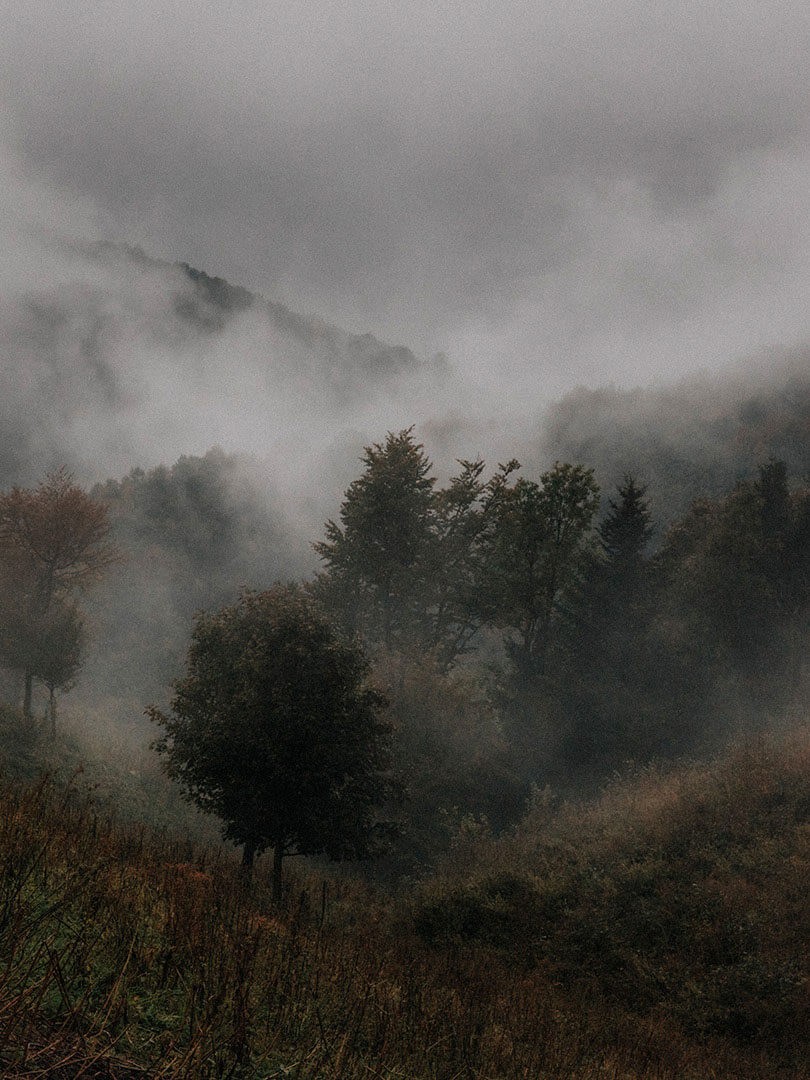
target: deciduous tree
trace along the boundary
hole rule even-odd
[[[23,711],[30,716],[32,682],[35,674],[31,660],[24,655],[21,645],[36,638],[36,627],[44,625],[55,604],[65,602],[97,580],[117,558],[117,552],[109,537],[110,529],[107,508],[76,485],[68,469],[62,468],[48,475],[34,490],[16,487],[0,495],[0,577],[7,585],[5,609],[14,609],[2,637],[6,644],[5,661],[24,671],[25,684]]]
[[[193,630],[185,675],[175,683],[170,714],[151,707],[148,714],[165,729],[155,748],[165,756],[167,770],[191,802],[222,819],[225,837],[243,847],[243,869],[249,874],[257,854],[272,847],[274,855],[274,895],[280,898],[282,861],[287,854],[324,854],[336,860],[368,854],[380,831],[379,810],[392,789],[389,773],[390,728],[383,716],[384,698],[368,682],[368,663],[360,649],[340,641],[299,587],[278,585],[264,593],[245,593],[236,604],[198,618]]]
[[[76,605],[59,601],[54,603],[38,624],[30,628],[33,632],[27,651],[27,664],[34,677],[43,683],[49,693],[48,710],[51,732],[55,734],[57,718],[56,692],[70,689],[83,664],[87,635],[85,623]]]

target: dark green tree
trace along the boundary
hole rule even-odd
[[[326,540],[314,546],[326,566],[313,588],[318,600],[348,634],[357,634],[369,647],[391,651],[431,653],[440,670],[447,671],[458,657],[468,650],[482,620],[480,604],[482,578],[487,572],[487,551],[498,500],[514,462],[485,482],[483,461],[459,461],[460,471],[445,488],[436,488],[429,459],[410,428],[387,436],[385,443],[365,448],[365,472],[348,487],[340,513],[340,523],[326,522]]]
[[[795,681],[797,668],[806,649],[805,639],[810,601],[808,487],[789,488],[784,463],[772,461],[761,467],[754,482],[740,482],[733,492],[718,500],[698,500],[668,534],[660,559],[667,578],[670,603],[677,617],[691,624],[693,638],[700,639],[703,656],[715,666],[717,677],[742,684],[746,696],[770,707],[783,695],[786,685]]]
[[[273,896],[281,896],[282,859],[289,854],[324,854],[333,859],[355,858],[370,852],[382,828],[377,815],[392,789],[389,772],[390,727],[382,717],[385,699],[367,683],[368,663],[360,650],[339,640],[299,587],[277,585],[264,593],[245,593],[237,603],[214,614],[200,614],[193,629],[185,676],[175,682],[169,715],[153,707],[147,712],[165,731],[154,745],[165,757],[168,774],[179,783],[187,800],[222,819],[224,836],[243,848],[243,869],[249,875],[257,853],[273,848]]]
[[[460,472],[450,479],[448,486],[434,492],[431,520],[431,541],[427,547],[422,577],[426,584],[424,599],[427,632],[423,646],[434,655],[441,671],[446,672],[461,654],[468,652],[487,615],[486,599],[492,541],[496,530],[499,507],[508,490],[508,475],[519,466],[515,460],[502,467],[487,481],[483,480],[484,462],[479,459],[474,461],[459,460]]]
[[[379,641],[388,650],[419,637],[425,621],[423,566],[430,543],[434,479],[429,475],[432,464],[410,429],[388,434],[384,444],[376,443],[364,450],[365,472],[348,487],[340,512],[340,525],[331,520],[326,523],[326,539],[314,546],[327,568],[316,589],[328,609],[341,612],[346,628],[371,643]]]
[[[599,526],[599,534],[603,550],[613,565],[640,563],[653,531],[651,524],[651,513],[646,496],[646,487],[638,484],[632,475],[628,474],[618,486],[618,500],[608,499],[609,510]]]
[[[591,470],[582,466],[558,462],[536,482],[522,478],[499,494],[496,519],[489,550],[483,604],[488,606],[488,621],[505,629],[511,637],[510,650],[519,677],[530,681],[544,674],[549,652],[555,642],[555,628],[567,604],[578,588],[591,542],[592,524],[598,505],[598,488]]]
[[[673,703],[673,684],[684,681],[685,672],[659,630],[656,617],[657,594],[656,579],[646,551],[653,530],[646,489],[629,473],[617,487],[616,497],[607,499],[607,512],[597,528],[600,543],[590,552],[573,617],[566,629],[564,655],[555,689],[563,719],[562,758],[566,769],[576,768],[580,775],[597,781],[631,759],[646,760],[662,753],[670,740],[677,741],[678,732],[668,709]]]

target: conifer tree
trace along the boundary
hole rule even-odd
[[[511,653],[520,677],[532,679],[543,674],[549,651],[554,643],[554,630],[565,607],[579,586],[591,540],[592,523],[598,504],[598,489],[592,470],[579,465],[558,462],[536,482],[522,478],[502,492],[492,533],[486,579],[489,620],[511,635]]]
[[[610,559],[622,563],[637,562],[642,558],[653,531],[651,525],[651,512],[646,497],[646,487],[638,484],[632,474],[627,474],[618,486],[618,500],[608,499],[609,511],[599,526],[599,534],[603,550]]]
[[[367,641],[380,641],[387,650],[415,635],[424,619],[424,580],[422,571],[425,555],[431,543],[431,521],[434,478],[429,475],[433,466],[410,428],[396,434],[389,433],[384,444],[375,443],[364,450],[365,472],[348,487],[340,512],[340,525],[331,520],[326,523],[326,539],[314,546],[329,572],[319,583],[318,592],[329,608],[341,610],[348,627]]]

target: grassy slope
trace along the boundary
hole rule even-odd
[[[323,879],[298,870],[283,909],[273,909],[261,869],[249,893],[240,886],[227,852],[153,834],[142,826],[114,826],[85,797],[48,782],[3,785],[0,797],[0,1071],[4,1076],[325,1077],[448,1078],[455,1077],[620,1078],[799,1078],[807,1046],[807,886],[810,739],[796,736],[790,744],[754,747],[714,767],[687,769],[618,786],[596,806],[553,814],[540,804],[521,833],[497,844],[478,840],[458,865],[406,904],[393,903],[362,885],[330,879],[323,906]]]
[[[569,987],[590,990],[629,1013],[648,1018],[665,1015],[691,1037],[719,1037],[752,1054],[764,1054],[774,1068],[810,1061],[810,902],[810,733],[806,728],[782,740],[743,746],[713,765],[648,771],[631,781],[618,782],[595,804],[551,813],[542,799],[515,836],[496,842],[472,844],[472,853],[457,852],[455,867],[426,887],[417,904],[416,919],[424,937],[439,943],[458,940],[483,942]]]

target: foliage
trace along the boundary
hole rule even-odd
[[[538,452],[544,458],[586,462],[593,467],[600,484],[607,487],[628,471],[644,476],[649,484],[651,504],[655,518],[665,526],[682,517],[697,498],[716,499],[731,490],[738,481],[754,482],[759,465],[770,458],[784,461],[793,477],[810,474],[810,370],[806,350],[790,356],[769,355],[758,374],[747,360],[737,375],[727,372],[717,379],[703,375],[664,387],[621,389],[613,387],[577,388],[555,404],[545,417]]]
[[[808,489],[804,486],[790,493],[783,463],[773,462],[761,467],[757,482],[739,484],[733,492],[721,499],[695,502],[686,517],[669,530],[661,556],[673,606],[693,619],[705,649],[714,655],[717,664],[745,679],[750,693],[760,696],[775,688],[777,677],[789,688],[794,684],[798,669],[790,677],[790,666],[799,662],[810,615],[810,558],[808,554]]]
[[[402,786],[403,797],[397,811],[398,828],[393,855],[385,865],[401,871],[422,870],[437,853],[446,849],[458,821],[469,815],[482,815],[500,829],[519,818],[527,792],[510,766],[507,747],[497,714],[480,681],[468,670],[442,671],[428,657],[399,655],[380,657],[374,668],[374,680],[382,686],[390,703],[388,714],[393,729],[392,756],[394,770]]]
[[[345,584],[354,601],[349,618],[349,626],[367,639],[380,640],[387,649],[415,634],[423,616],[421,597],[425,584],[422,573],[425,555],[431,539],[431,508],[434,480],[428,475],[432,466],[420,444],[415,443],[411,428],[395,434],[389,433],[385,443],[367,447],[362,460],[366,467],[364,473],[349,486],[340,513],[340,526],[330,520],[326,525],[326,540],[314,546],[332,577]]]
[[[81,617],[70,598],[98,580],[119,556],[109,537],[110,528],[107,508],[74,483],[71,474],[64,467],[51,474],[35,489],[14,488],[0,495],[0,583],[5,626],[1,641],[5,663],[25,672],[24,712],[31,714],[31,683],[34,676],[42,677],[51,691],[68,685],[79,668],[84,636]]]
[[[76,485],[68,469],[61,468],[50,475],[35,489],[14,488],[0,495],[0,554],[24,575],[32,590],[31,603],[37,611],[46,611],[55,596],[66,596],[95,582],[116,559],[117,554],[109,539],[108,510]]]
[[[70,690],[83,664],[87,635],[84,619],[76,606],[65,601],[53,602],[48,612],[35,623],[30,624],[26,629],[31,639],[23,646],[28,669],[34,677],[40,680],[49,691],[49,704],[51,732],[56,728],[56,690]]]
[[[598,529],[602,547],[614,564],[622,566],[642,558],[653,531],[651,524],[652,516],[646,496],[646,487],[637,483],[636,478],[628,473],[618,488],[618,501],[608,499],[609,511],[600,524]]]
[[[590,539],[591,525],[598,506],[598,489],[591,469],[559,462],[536,482],[521,478],[503,494],[499,502],[484,587],[490,610],[489,621],[510,631],[512,657],[520,675],[528,681],[543,673],[553,641],[554,630],[567,602],[579,584]]]
[[[651,534],[651,516],[644,489],[629,475],[617,489],[617,499],[608,499],[608,511],[598,526],[599,544],[588,553],[581,586],[562,636],[562,645],[553,677],[548,680],[548,694],[553,698],[561,731],[560,768],[582,780],[602,778],[631,760],[646,761],[664,756],[672,746],[684,746],[690,741],[685,718],[692,719],[696,708],[695,696],[702,688],[700,663],[690,665],[695,657],[683,655],[657,620],[662,592],[645,550]]]
[[[470,652],[479,671],[489,661],[506,747],[506,772],[527,782],[551,783],[566,789],[597,782],[629,761],[645,761],[714,748],[728,732],[750,723],[746,697],[769,709],[796,692],[810,620],[810,499],[805,488],[790,485],[783,462],[763,464],[757,479],[716,500],[703,499],[670,528],[657,552],[648,553],[654,525],[646,488],[628,471],[594,530],[599,491],[590,468],[559,462],[535,481],[514,475],[519,464],[512,460],[487,480],[481,461],[460,461],[461,471],[444,489],[434,485],[429,460],[409,429],[367,449],[364,474],[348,488],[339,525],[328,523],[326,541],[315,546],[326,565],[312,592],[345,632],[390,656],[421,657],[445,674]]]
[[[389,725],[380,716],[385,699],[367,683],[368,663],[358,648],[339,642],[302,592],[293,586],[277,586],[263,593],[244,593],[237,603],[214,614],[199,614],[193,630],[185,676],[176,681],[169,716],[154,708],[148,712],[165,730],[155,747],[165,756],[168,771],[191,801],[223,820],[225,837],[244,847],[245,867],[252,865],[254,855],[271,846],[280,890],[281,859],[288,853],[325,854],[334,859],[357,857],[367,852],[379,830],[378,810],[390,791],[388,772]]]
[[[314,545],[326,567],[314,586],[314,595],[349,634],[358,634],[367,645],[389,652],[418,650],[431,654],[445,671],[469,649],[486,616],[481,607],[482,591],[488,569],[488,553],[495,512],[506,486],[506,478],[518,464],[512,461],[485,482],[483,461],[459,460],[460,470],[446,488],[436,489],[430,461],[410,428],[388,435],[385,443],[367,447],[363,457],[365,472],[348,487],[340,513],[341,524],[326,522],[326,540]]]
[[[305,556],[306,540],[297,537],[267,488],[267,475],[254,461],[213,448],[202,456],[184,456],[170,466],[146,470],[136,469],[121,479],[94,487],[93,496],[108,506],[114,539],[127,553],[127,573],[110,575],[86,602],[96,642],[83,671],[81,705],[101,709],[123,729],[132,729],[145,701],[156,701],[184,662],[192,620],[197,610],[212,610],[234,602],[245,584],[262,589],[277,579],[293,579],[312,561]]]

